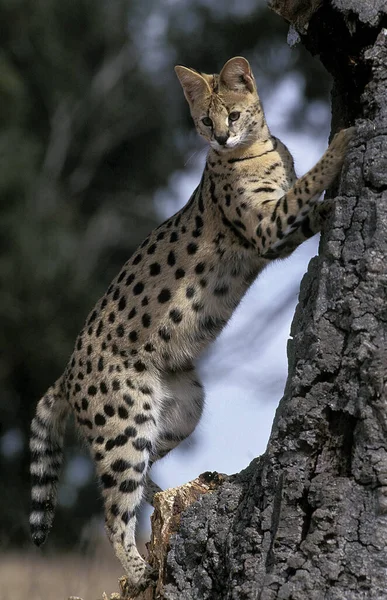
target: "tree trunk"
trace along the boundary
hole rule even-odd
[[[387,408],[387,88],[387,31],[381,28],[387,9],[385,0],[335,0],[306,3],[302,0],[273,0],[272,7],[292,24],[308,48],[319,56],[334,78],[333,101],[333,131],[356,122],[357,134],[342,173],[339,196],[322,238],[320,255],[313,260],[303,281],[288,348],[289,374],[284,395],[278,408],[266,454],[253,461],[246,470],[221,482],[217,490],[202,496],[183,513],[175,534],[171,537],[157,597],[167,600],[253,600],[387,599]]]

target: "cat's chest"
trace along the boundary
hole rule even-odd
[[[258,202],[265,199],[265,194],[272,198],[281,197],[290,187],[294,179],[294,170],[287,167],[279,153],[274,150],[258,157],[230,158],[220,158],[215,161],[209,157],[205,172],[205,189],[207,196],[212,203],[219,204],[225,208],[234,207],[237,217],[242,218],[243,212],[248,210],[251,205],[251,201]]]
[[[275,177],[265,176],[264,171],[258,170],[254,171],[243,171],[239,173],[224,171],[213,171],[209,176],[208,186],[207,190],[209,197],[213,203],[217,203],[225,208],[231,207],[235,209],[236,217],[243,218],[251,207],[252,202],[264,200],[266,196],[272,198],[280,198],[289,188],[290,183],[284,172],[277,173]]]

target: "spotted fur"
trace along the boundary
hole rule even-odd
[[[39,545],[45,540],[52,522],[66,416],[73,409],[79,427],[89,442],[104,496],[106,527],[109,537],[126,573],[132,591],[146,584],[151,573],[135,546],[136,512],[143,498],[150,501],[159,489],[149,478],[149,467],[193,432],[202,414],[204,393],[192,363],[205,347],[220,333],[248,288],[270,259],[287,255],[304,240],[319,229],[318,196],[329,186],[340,171],[353,130],[344,130],[337,134],[323,157],[304,177],[296,179],[292,158],[285,146],[269,133],[249,64],[244,58],[238,57],[227,62],[219,75],[201,74],[185,67],[175,67],[197,130],[210,144],[206,165],[199,185],[184,208],[151,232],[124,266],[90,314],[76,341],[75,348],[64,373],[40,401],[32,425],[31,450],[32,497],[31,528],[34,542]]]

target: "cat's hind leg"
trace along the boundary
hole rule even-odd
[[[158,437],[149,459],[152,464],[167,454],[187,438],[195,429],[203,412],[204,402],[204,391],[196,372],[193,368],[182,371],[174,372],[165,374],[162,381],[163,395],[162,406],[159,418]],[[152,505],[154,496],[162,489],[148,477],[144,499]]]

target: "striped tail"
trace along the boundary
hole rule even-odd
[[[30,518],[30,527],[33,542],[38,546],[45,542],[53,521],[56,503],[57,491],[56,492],[58,478],[62,462],[64,436],[67,418],[70,408],[61,390],[61,378],[48,391],[43,398],[38,402],[36,414],[32,422],[30,443],[31,457],[31,464],[30,468],[32,489],[32,502]]]

